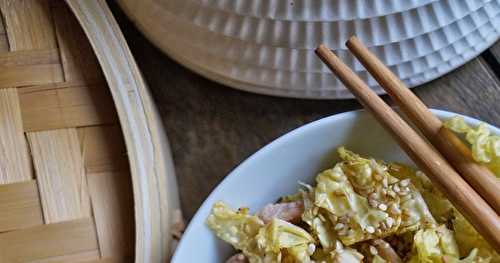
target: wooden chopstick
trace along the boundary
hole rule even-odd
[[[355,37],[352,37],[345,43],[348,48],[391,97],[413,124],[417,126],[424,135],[451,164],[460,174],[490,205],[500,215],[500,183],[495,176],[489,169],[473,160],[470,149],[452,132],[443,126],[443,124],[425,105],[402,81]]]
[[[325,45],[321,45],[316,49],[316,53],[321,59],[343,83],[374,116],[382,125],[396,140],[399,144],[410,157],[428,176],[431,180],[469,221],[484,238],[498,251],[500,251],[500,221],[499,217],[493,209],[464,180],[448,163],[440,154],[435,151],[429,143],[422,138],[396,113],[374,92],[346,65],[331,51]]]

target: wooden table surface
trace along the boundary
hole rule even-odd
[[[361,108],[360,104],[354,100],[307,100],[272,97],[242,92],[208,80],[190,71],[169,58],[148,41],[132,24],[115,4],[111,2],[111,7],[123,31],[133,53],[154,96],[161,113],[172,148],[179,188],[182,207],[186,220],[190,219],[213,188],[234,168],[253,153],[271,141],[293,129],[310,122],[330,115]],[[478,118],[496,126],[500,126],[500,41],[494,46],[463,66],[444,76],[414,89],[414,91],[429,107],[452,111]]]

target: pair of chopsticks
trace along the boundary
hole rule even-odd
[[[469,148],[452,132],[445,128],[440,120],[424,105],[422,101],[407,88],[390,70],[355,37],[351,37],[347,42],[346,46],[385,90],[408,118],[432,144],[434,148],[418,134],[360,78],[329,49],[322,44],[316,49],[316,53],[321,59],[341,81],[391,134],[410,157],[427,175],[431,180],[469,221],[482,236],[500,253],[500,246],[500,187],[499,183],[491,171],[473,160]]]

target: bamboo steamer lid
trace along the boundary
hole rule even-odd
[[[68,7],[63,1],[35,0],[0,0],[0,72],[0,262],[167,262],[173,245],[172,230],[179,231],[182,226],[173,167],[167,140],[155,107],[120,31],[105,2],[100,0],[70,1]]]

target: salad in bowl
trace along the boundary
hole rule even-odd
[[[475,230],[469,223],[433,185],[423,172],[419,171],[397,150],[397,146],[365,112],[353,112],[328,118],[305,126],[275,141],[237,168],[209,197],[193,220],[184,237],[174,258],[174,262],[194,262],[203,258],[203,262],[252,263],[283,262],[288,263],[303,262],[307,263],[410,262],[456,263],[461,262],[500,262],[500,256]],[[455,117],[449,112],[433,111],[438,116],[446,121],[446,125],[455,132],[462,134],[471,147],[474,159],[488,166],[496,175],[500,177],[500,140],[497,129],[469,118]],[[343,125],[344,129],[337,129],[341,136],[330,136],[334,142],[320,144],[317,140],[328,139],[328,127],[333,135],[337,124]],[[266,173],[266,169],[275,172],[290,172],[290,176],[254,176],[254,172]],[[255,194],[275,199],[257,198],[259,202],[252,202],[250,197],[240,196],[252,192],[244,190],[249,187]],[[322,155],[336,157],[313,163],[307,162]],[[261,166],[254,162],[268,157],[273,160]],[[189,248],[200,251],[200,255],[186,253]],[[316,167],[316,172],[300,176],[297,172],[313,171]],[[290,166],[293,168],[272,169],[273,166]],[[364,154],[351,150],[350,145]],[[387,157],[386,162],[377,156]],[[302,156],[305,162],[296,161]]]

